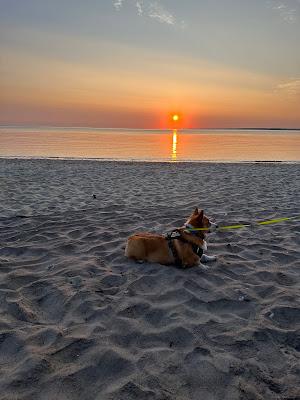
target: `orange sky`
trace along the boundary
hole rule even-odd
[[[174,46],[169,51],[167,45],[148,46],[129,40],[121,40],[117,34],[105,35],[84,35],[79,32],[71,34],[67,29],[61,32],[53,26],[43,29],[39,26],[11,26],[7,24],[3,28],[7,39],[3,40],[2,47],[0,114],[0,124],[32,124],[143,128],[250,127],[300,127],[300,79],[288,72],[293,70],[293,60],[288,60],[290,66],[279,70],[272,66],[269,71],[263,68],[254,68],[252,63],[230,62],[194,52],[185,52],[182,48],[183,37],[188,38],[189,28],[182,30],[170,27],[174,31],[168,33],[168,40],[180,40],[178,47]],[[130,20],[122,10],[116,10],[110,5],[109,17],[120,23],[125,19],[124,26],[139,16],[130,15]],[[162,26],[157,22],[147,20],[149,33]],[[170,122],[172,113],[180,113],[180,121],[175,124]],[[128,26],[127,29],[140,29],[140,26]]]

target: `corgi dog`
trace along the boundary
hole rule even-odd
[[[205,240],[206,234],[216,229],[217,225],[210,222],[207,216],[205,216],[203,211],[196,208],[185,223],[183,227],[174,230],[166,235],[153,234],[147,232],[141,233],[137,233],[129,237],[127,243],[125,251],[125,256],[138,262],[147,262],[158,263],[164,265],[177,265],[186,268],[196,266],[202,266],[205,270],[209,267],[200,264],[216,260],[216,256],[208,256],[203,252],[207,250],[207,245]]]

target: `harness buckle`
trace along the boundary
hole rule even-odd
[[[181,233],[179,231],[175,230],[176,231],[172,231],[170,235],[171,238],[174,239],[181,237]]]
[[[165,235],[166,239],[170,240],[173,239],[177,239],[181,237],[181,233],[177,230],[174,230],[170,232]]]

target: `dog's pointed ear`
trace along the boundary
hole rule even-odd
[[[204,213],[203,209],[202,211],[201,209],[198,213],[198,219],[202,221]]]
[[[198,215],[199,213],[198,207],[196,207],[193,213],[193,215]]]

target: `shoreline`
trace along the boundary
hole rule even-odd
[[[300,160],[241,160],[243,161],[235,160],[176,160],[176,161],[169,159],[164,160],[162,159],[125,159],[103,158],[64,157],[46,157],[38,156],[34,157],[30,156],[1,156],[0,154],[0,159],[15,160],[47,160],[70,161],[88,161],[109,162],[113,163],[117,162],[122,163],[136,163],[173,164],[238,164],[251,164],[266,163],[275,164],[279,163],[284,164],[300,164]]]

